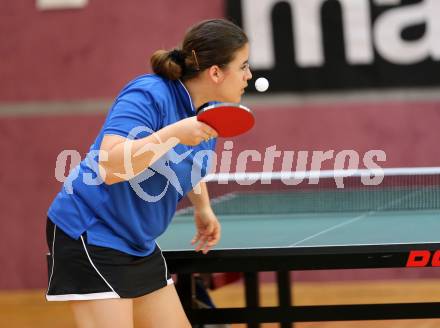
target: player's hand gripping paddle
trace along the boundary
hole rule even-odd
[[[216,130],[219,137],[230,137],[237,136],[246,132],[252,128],[255,122],[254,117],[250,109],[242,105],[234,103],[217,103],[219,104],[209,105],[205,107],[202,106],[197,113],[197,118],[198,120],[207,124]]]

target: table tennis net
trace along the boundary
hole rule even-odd
[[[418,168],[410,169],[356,170],[261,173],[218,174],[210,175],[205,179],[207,183],[213,209],[217,215],[249,215],[272,214],[337,212],[394,211],[423,210],[440,209],[440,168]],[[189,201],[183,201],[178,210],[177,215],[193,214]]]

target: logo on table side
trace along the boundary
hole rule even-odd
[[[435,251],[423,250],[413,250],[409,252],[409,253],[406,265],[406,267],[440,267],[440,250]]]

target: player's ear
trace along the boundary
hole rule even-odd
[[[212,65],[208,70],[208,74],[211,80],[216,83],[220,83],[222,82],[224,78],[224,74],[220,67],[216,65]]]

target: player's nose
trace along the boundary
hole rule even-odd
[[[252,73],[250,68],[247,69],[246,80],[248,80],[252,79]]]

